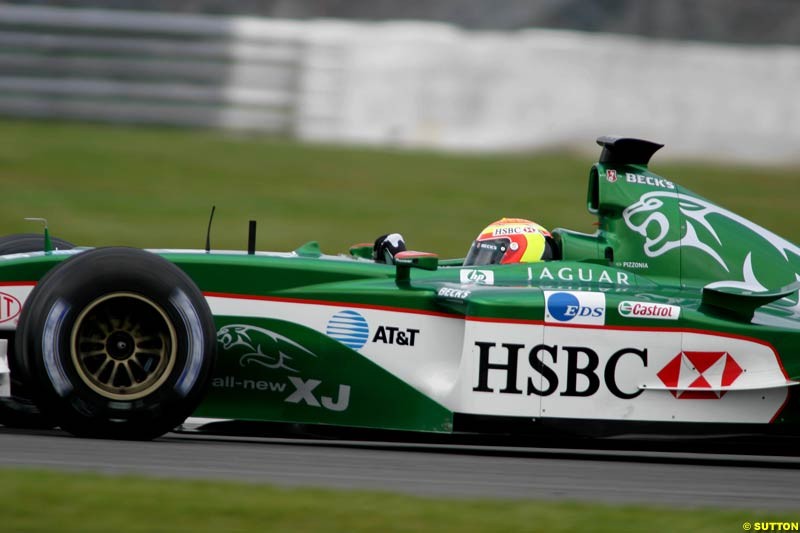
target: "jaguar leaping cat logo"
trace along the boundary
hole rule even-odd
[[[671,250],[682,247],[694,247],[706,253],[724,269],[730,271],[728,266],[718,252],[711,246],[700,240],[695,226],[691,221],[687,221],[685,235],[676,240],[668,240],[670,221],[668,217],[660,211],[664,204],[665,199],[672,199],[679,202],[679,206],[684,216],[690,218],[705,229],[717,245],[721,245],[721,241],[715,230],[705,218],[711,212],[712,205],[699,201],[695,204],[683,200],[674,192],[667,192],[655,191],[644,195],[636,202],[627,207],[623,212],[623,218],[629,228],[645,237],[644,253],[649,257],[658,257]],[[648,230],[655,226],[657,230],[652,238]]]
[[[274,332],[258,327],[241,324],[231,324],[220,329],[217,334],[217,341],[225,351],[238,348],[244,351],[239,361],[241,367],[251,363],[257,364],[270,369],[283,369],[293,372],[299,372],[289,364],[293,358],[287,351],[299,352],[316,357],[312,352],[288,338]]]
[[[645,237],[644,252],[648,257],[657,257],[677,248],[694,248],[706,254],[727,272],[741,268],[741,280],[725,280],[712,283],[708,287],[735,287],[758,291],[768,290],[757,278],[753,263],[757,258],[761,265],[768,264],[777,265],[784,262],[786,277],[784,284],[800,279],[800,247],[774,234],[742,217],[699,198],[679,194],[673,191],[654,191],[643,194],[638,201],[627,207],[622,214],[625,223],[631,230]],[[712,223],[714,218],[726,219],[728,224],[736,225],[735,239],[755,244],[762,240],[768,243],[778,254],[754,257],[752,250],[743,257],[735,257],[725,260],[721,254],[723,247],[728,246],[733,238],[729,234],[720,236],[719,232],[725,225],[718,225],[716,229]],[[676,239],[670,231],[671,220],[664,214],[662,207],[669,202],[676,202],[684,220],[686,232]],[[760,249],[754,246],[753,250]]]

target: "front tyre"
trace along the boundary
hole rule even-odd
[[[175,265],[152,253],[130,248],[100,248],[76,255],[51,270],[36,286],[23,310],[18,331],[17,356],[30,376],[35,403],[64,429],[76,435],[128,439],[152,439],[170,431],[194,411],[207,389],[215,359],[216,344],[214,323],[206,301],[193,281]]]

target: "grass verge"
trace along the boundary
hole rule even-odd
[[[582,503],[435,499],[390,494],[309,489],[280,489],[262,485],[196,481],[154,480],[128,476],[116,477],[84,473],[61,473],[21,470],[0,470],[0,513],[3,532],[115,533],[168,532],[259,532],[274,531],[343,533],[408,531],[445,533],[450,532],[615,532],[687,531],[702,533],[742,531],[743,522],[766,521],[797,521],[797,515],[733,510],[675,509],[630,505],[614,506]]]
[[[564,153],[485,155],[461,155],[298,144],[269,138],[231,135],[215,132],[0,120],[0,182],[3,192],[0,213],[0,234],[40,230],[23,217],[46,217],[54,234],[85,246],[120,244],[144,247],[203,247],[210,206],[217,205],[211,244],[218,248],[246,249],[248,219],[258,220],[258,250],[290,250],[307,241],[317,239],[328,254],[345,251],[352,243],[370,241],[382,233],[403,232],[410,248],[436,252],[446,257],[463,256],[477,233],[490,222],[503,216],[531,218],[544,225],[593,232],[593,218],[586,210],[587,173],[596,157]],[[797,243],[800,239],[795,205],[800,187],[800,170],[791,168],[730,167],[725,165],[661,163],[657,154],[652,169]],[[586,137],[587,149],[595,140]]]

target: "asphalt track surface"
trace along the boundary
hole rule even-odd
[[[50,469],[191,479],[218,479],[286,486],[304,486],[351,490],[377,490],[451,498],[529,499],[688,507],[713,507],[761,510],[800,510],[800,454],[776,456],[614,449],[570,449],[424,443],[393,443],[370,441],[266,437],[236,437],[171,433],[153,442],[138,442],[80,439],[56,430],[22,430],[0,427],[0,467]]]

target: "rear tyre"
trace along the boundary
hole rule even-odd
[[[202,294],[189,277],[173,264],[152,253],[130,248],[100,248],[81,253],[63,262],[45,275],[31,294],[23,310],[18,331],[17,358],[25,367],[32,384],[33,398],[40,410],[64,429],[78,436],[130,439],[152,439],[170,431],[194,411],[207,389],[216,356],[215,328],[210,310]]]
[[[7,427],[28,428],[52,428],[54,425],[52,421],[43,416],[29,398],[19,372],[15,372],[13,366],[13,339],[9,342],[8,349],[9,362],[12,366],[12,391],[15,396],[8,398],[0,398],[0,424]],[[0,255],[35,252],[44,251],[44,235],[40,233],[28,233],[24,234],[17,234],[0,237]],[[65,250],[74,248],[74,244],[62,239],[53,237],[51,243],[54,249]]]
[[[44,251],[44,235],[41,233],[28,233],[24,234],[15,234],[3,237],[0,237],[0,255],[19,253],[39,252]],[[59,238],[51,237],[51,242],[53,249],[60,250],[66,250],[74,248],[74,244]]]

